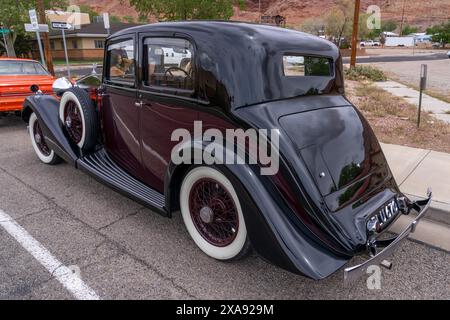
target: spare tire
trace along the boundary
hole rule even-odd
[[[87,91],[77,87],[74,87],[67,90],[63,95],[61,99],[59,113],[62,124],[71,142],[80,148],[81,151],[86,152],[92,150],[97,143],[97,113],[94,104]]]

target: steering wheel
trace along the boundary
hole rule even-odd
[[[168,68],[165,72],[164,75],[166,78],[168,73],[169,74],[173,77],[174,77],[174,74],[173,76],[172,71],[181,71],[185,74],[187,78],[191,79],[191,77],[184,69],[177,67],[172,67]]]

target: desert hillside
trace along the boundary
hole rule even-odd
[[[377,4],[382,10],[382,19],[401,21],[402,14],[404,5],[405,11],[405,22],[409,24],[418,26],[425,28],[430,25],[446,21],[450,18],[450,0],[423,0],[419,1],[401,0],[362,0],[362,6],[364,11],[370,4]],[[288,25],[299,25],[307,18],[320,16],[334,5],[335,0],[261,0],[261,5],[263,14],[275,15],[279,14],[287,17],[287,21]],[[94,11],[99,12],[107,11],[111,14],[121,17],[128,16],[136,18],[138,15],[134,9],[128,5],[127,0],[70,0],[74,4],[82,4],[89,5]],[[258,0],[247,0],[247,4],[245,10],[241,11],[236,8],[233,20],[258,21]]]

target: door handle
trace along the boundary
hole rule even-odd
[[[140,102],[135,102],[135,106],[138,107],[142,108],[143,104],[144,104],[143,101],[138,101]]]

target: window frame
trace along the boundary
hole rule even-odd
[[[105,41],[101,40],[94,40],[94,45],[95,49],[105,49]],[[102,44],[100,46],[96,45],[98,44]]]
[[[134,33],[132,34],[128,34],[115,38],[109,40],[109,41],[105,42],[105,46],[104,50],[105,54],[104,60],[103,83],[107,85],[117,86],[127,88],[137,88],[138,78],[138,65],[137,61],[138,49],[136,42],[136,37]],[[111,56],[108,49],[112,45],[127,41],[132,41],[134,49],[133,53],[134,57],[133,56],[134,62],[134,82],[128,81],[121,81],[113,80],[109,79],[110,75],[110,60]]]
[[[282,73],[283,77],[288,78],[315,78],[319,77],[326,78],[334,78],[336,73],[335,66],[335,64],[332,57],[327,56],[323,55],[305,54],[297,52],[284,52],[281,56],[281,65]],[[286,56],[291,56],[307,58],[323,58],[328,60],[329,62],[330,74],[328,75],[306,75],[302,76],[296,75],[286,75],[285,72],[284,57],[288,57]],[[306,70],[306,65],[305,67],[305,72]]]
[[[140,57],[140,64],[139,68],[140,78],[140,89],[147,92],[164,96],[171,96],[179,98],[183,98],[192,100],[196,100],[195,95],[198,83],[198,76],[196,60],[197,48],[195,43],[192,38],[191,38],[186,35],[178,33],[159,33],[157,34],[141,33],[139,37]],[[176,39],[188,41],[192,48],[191,57],[191,62],[193,71],[192,82],[192,89],[183,89],[164,86],[150,85],[145,84],[145,79],[148,75],[145,67],[148,65],[148,53],[145,42],[148,39]]]

